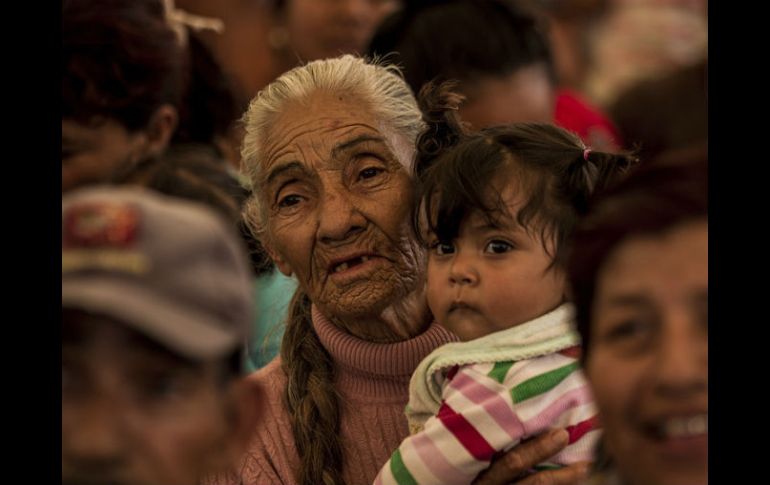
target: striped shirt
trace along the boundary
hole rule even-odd
[[[469,484],[490,465],[491,460],[526,439],[556,427],[566,428],[569,434],[569,446],[538,468],[551,468],[591,459],[599,432],[592,397],[578,362],[579,347],[573,347],[538,357],[514,361],[456,365],[436,375],[442,385],[440,406],[437,413],[425,422],[423,428],[403,441],[376,478],[374,484]]]

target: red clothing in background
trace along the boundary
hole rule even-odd
[[[589,148],[602,151],[611,151],[620,149],[623,145],[619,132],[610,119],[597,108],[590,105],[582,96],[572,90],[562,89],[557,92],[555,115],[555,124],[577,134]]]

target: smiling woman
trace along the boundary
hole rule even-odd
[[[592,385],[605,432],[605,449],[611,464],[598,471],[593,483],[684,485],[706,484],[708,480],[708,268],[707,162],[704,154],[701,160],[673,167],[653,164],[639,171],[598,199],[576,233],[570,271],[571,282],[576,295],[578,327],[583,337],[586,373]]]

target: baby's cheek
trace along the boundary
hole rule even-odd
[[[436,282],[435,278],[431,276],[431,271],[428,272],[427,295],[427,300],[429,308],[435,319],[439,319],[442,314],[445,306],[445,293]]]

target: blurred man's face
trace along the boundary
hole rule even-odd
[[[62,476],[64,484],[196,485],[202,476],[229,466],[225,461],[233,425],[231,384],[223,376],[223,366],[220,362],[194,363],[185,360],[126,326],[111,320],[77,312],[63,318],[62,335]]]

